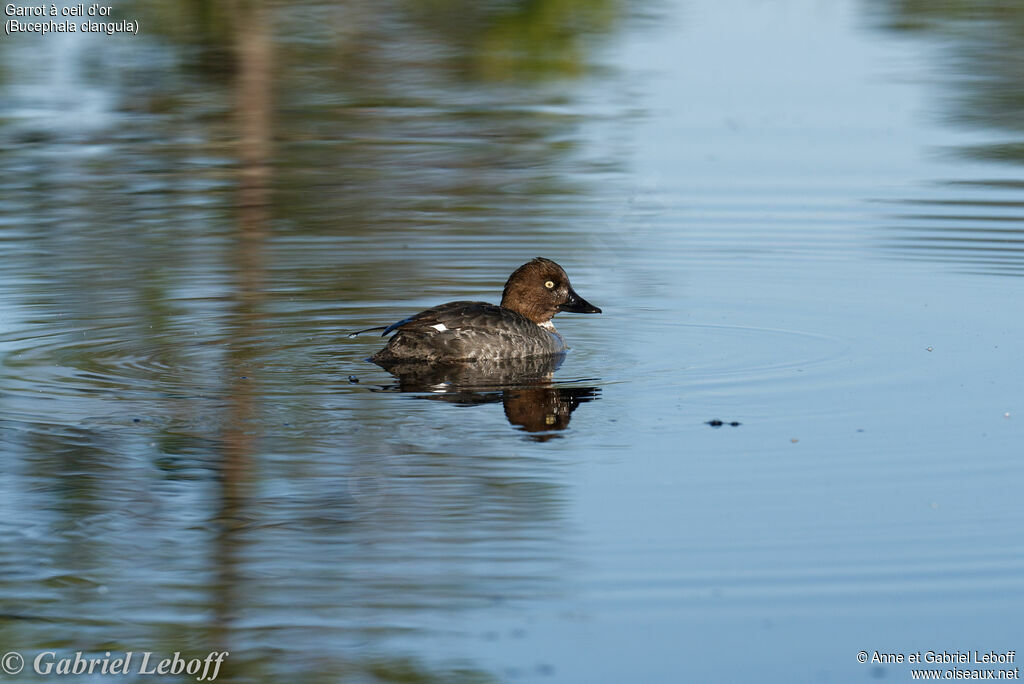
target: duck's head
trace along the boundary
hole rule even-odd
[[[557,312],[591,313],[601,313],[601,309],[592,305],[577,294],[572,287],[565,271],[555,262],[545,258],[538,257],[521,266],[512,273],[505,285],[501,302],[502,307],[518,312],[540,325],[547,325]]]

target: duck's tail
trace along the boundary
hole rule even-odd
[[[347,337],[351,339],[356,337],[361,334],[381,330],[386,330],[389,326],[380,326],[353,332],[348,334]]]

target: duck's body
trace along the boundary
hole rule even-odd
[[[591,305],[574,292],[563,269],[552,261],[538,257],[517,269],[505,285],[501,305],[467,301],[452,302],[428,309],[385,328],[383,335],[395,332],[386,347],[371,357],[371,361],[383,365],[414,361],[431,362],[518,358],[562,353],[568,348],[550,320],[559,311],[586,313],[600,313],[600,309]]]
[[[419,313],[390,327],[384,334],[393,330],[398,331],[385,348],[371,357],[371,361],[388,363],[416,359],[428,362],[458,360],[489,360],[514,357],[525,357],[559,353],[566,350],[564,340],[553,328],[541,326],[515,311],[483,302],[459,301],[437,306]]]

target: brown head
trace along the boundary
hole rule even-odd
[[[601,309],[590,304],[574,291],[564,270],[556,263],[548,259],[538,257],[516,269],[506,282],[500,306],[520,313],[538,324],[547,324],[557,312],[594,313],[601,313]]]

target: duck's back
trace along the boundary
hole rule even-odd
[[[457,301],[431,308],[396,323],[382,333],[396,332],[385,348],[369,359],[380,364],[414,360],[428,361],[515,358],[558,353],[565,350],[564,341],[556,331],[542,327],[515,311],[483,302]]]

